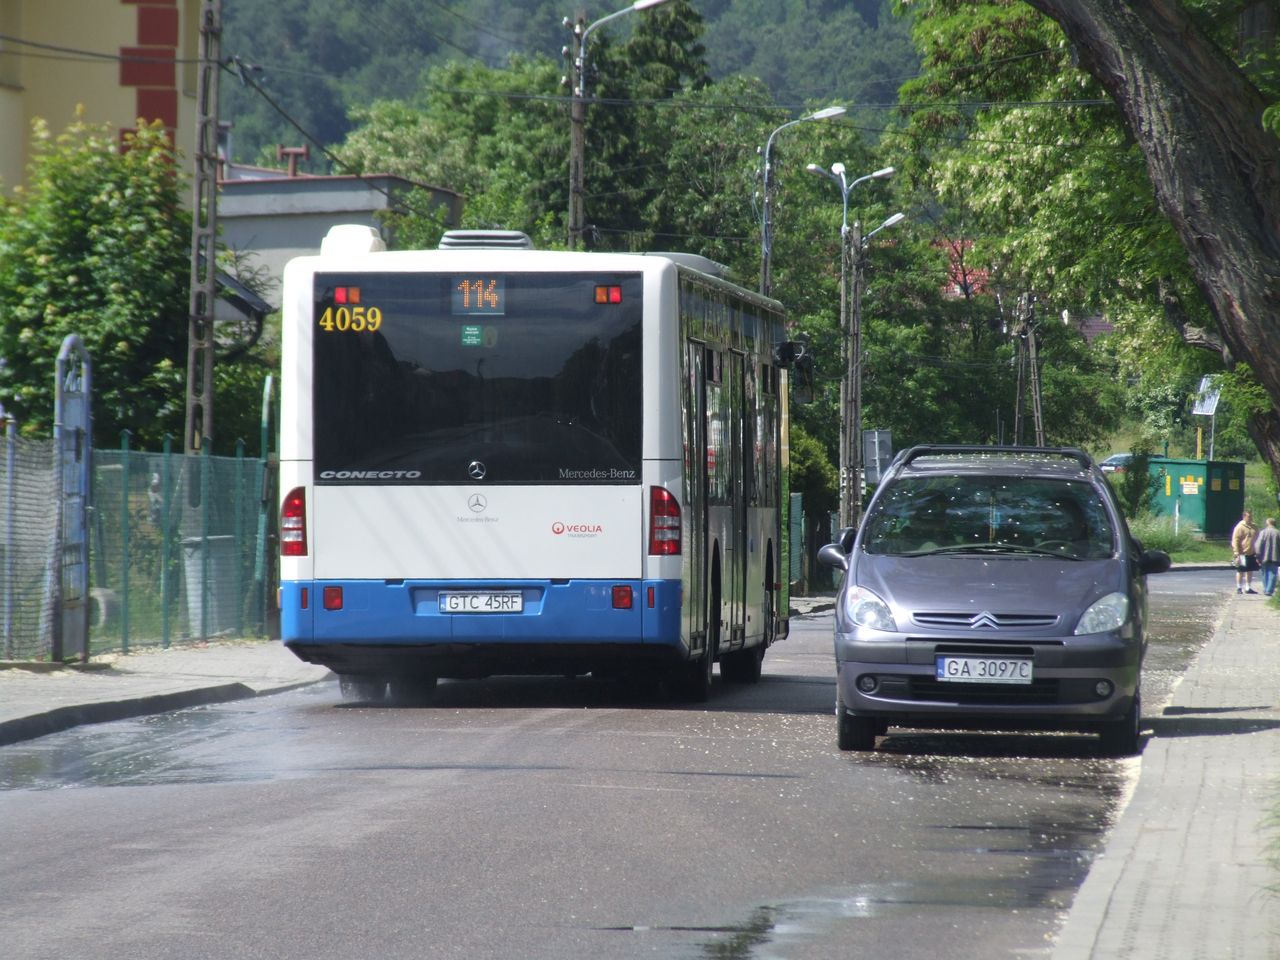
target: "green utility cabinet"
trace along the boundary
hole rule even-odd
[[[1200,530],[1208,538],[1228,537],[1241,516],[1244,506],[1245,464],[1238,462],[1152,457],[1148,463],[1152,489],[1152,509],[1156,514],[1178,518],[1180,524],[1188,524]]]

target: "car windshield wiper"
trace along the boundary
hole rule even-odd
[[[1035,546],[1002,542],[973,545],[972,548],[981,552],[1013,553],[1052,557],[1056,559],[1062,559],[1079,560],[1084,558],[1075,555]]]

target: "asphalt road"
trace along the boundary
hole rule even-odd
[[[694,710],[588,680],[506,679],[443,685],[429,708],[346,706],[333,683],[271,698],[80,729],[0,749],[0,954],[24,960],[139,958],[628,958],[973,958],[1049,956],[1054,933],[1133,780],[1139,761],[1101,759],[1090,736],[897,733],[871,755],[842,754],[835,748],[829,616],[796,620],[791,637],[771,651],[759,686],[716,685],[711,704]],[[1152,578],[1152,647],[1144,690],[1151,715],[1210,631],[1230,585],[1228,574],[1175,573]]]

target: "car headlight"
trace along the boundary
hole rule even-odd
[[[1081,617],[1074,631],[1075,635],[1102,633],[1119,629],[1127,622],[1129,613],[1129,599],[1125,593],[1115,592],[1103,597],[1090,606]]]
[[[896,632],[896,624],[888,605],[874,593],[862,587],[856,587],[845,592],[844,601],[846,615],[854,624],[885,632]]]

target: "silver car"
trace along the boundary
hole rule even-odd
[[[889,726],[1068,729],[1097,731],[1108,754],[1128,756],[1139,749],[1141,710],[1140,677],[1146,645],[1147,575],[1169,569],[1167,553],[1146,550],[1132,537],[1107,481],[1088,455],[1077,449],[1018,447],[918,446],[900,453],[885,474],[859,526],[820,551],[820,560],[845,570],[835,613],[838,743],[843,750],[868,750]]]

